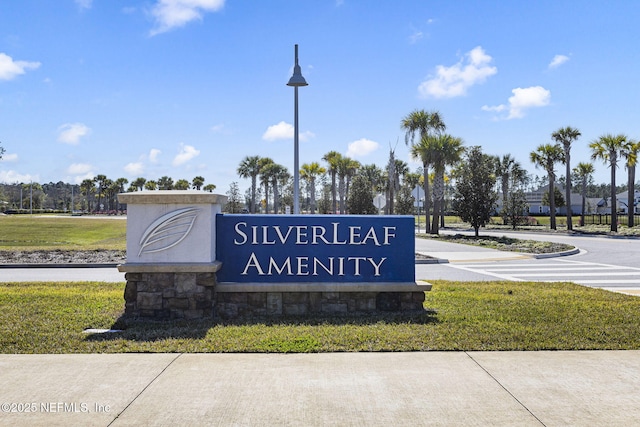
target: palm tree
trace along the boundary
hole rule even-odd
[[[416,134],[418,134],[418,141],[422,140],[424,137],[432,131],[438,134],[446,130],[446,127],[439,112],[435,111],[429,112],[422,110],[414,110],[402,119],[401,123],[401,127],[405,132],[405,143],[413,146]]]
[[[565,127],[557,130],[556,132],[552,133],[552,138],[558,143],[562,144],[564,152],[564,162],[566,167],[565,184],[565,195],[567,212],[566,213],[567,230],[572,230],[571,192],[571,179],[570,150],[572,142],[578,139],[581,135],[580,130],[570,127]]]
[[[193,188],[199,191],[202,187],[203,186],[205,181],[204,177],[200,176],[197,176],[193,178],[192,183],[192,188]]]
[[[117,194],[125,192],[125,185],[129,183],[128,179],[124,178],[119,178],[115,181],[114,185],[114,189],[115,191],[112,197],[113,197],[114,203],[116,204],[116,208],[119,208],[119,204],[117,201]]]
[[[349,166],[352,159],[342,156],[337,160],[337,176],[338,184],[339,206],[340,213],[343,214],[347,211],[345,209],[346,187],[346,177],[348,173]]]
[[[635,209],[634,205],[635,197],[635,176],[638,153],[640,150],[640,142],[636,141],[628,140],[621,151],[621,155],[627,160],[625,164],[628,173],[627,188],[627,224],[630,228],[634,226],[634,219]]]
[[[269,214],[269,187],[271,179],[269,165],[274,163],[273,159],[266,157],[259,159],[259,173],[261,182],[264,187],[265,197],[265,213]]]
[[[300,177],[308,183],[310,204],[310,210],[311,214],[315,214],[316,204],[316,179],[326,173],[326,169],[317,162],[313,162],[310,164],[303,164],[300,171]]]
[[[348,158],[349,160],[346,165],[345,186],[345,199],[348,200],[350,188],[351,180],[357,173],[361,166],[360,162],[356,160]]]
[[[507,205],[509,189],[509,185],[511,176],[511,171],[516,161],[510,154],[506,154],[501,157],[503,158],[497,157],[496,160],[496,175],[500,180],[501,184],[502,202],[503,200],[502,209],[503,224],[506,225],[507,223],[507,216],[505,212],[505,208]]]
[[[147,180],[143,177],[138,177],[132,182],[131,186],[139,191],[142,191],[144,188],[146,181]]]
[[[91,179],[84,179],[80,185],[81,193],[85,196],[87,204],[87,211],[90,212],[92,211],[91,196],[95,194],[96,190],[95,181]]]
[[[279,165],[280,167],[276,174],[277,183],[274,187],[274,195],[277,190],[278,192],[278,206],[280,207],[283,197],[283,193],[286,197],[285,189],[288,184],[292,187],[292,176],[289,172],[285,166]],[[285,202],[291,206],[293,205],[293,200],[291,197],[287,199],[285,198]],[[278,189],[281,188],[282,192]]]
[[[587,185],[590,177],[595,171],[593,164],[589,163],[581,162],[573,170],[574,174],[581,180],[581,189],[582,201],[581,216],[581,220],[580,224],[584,227],[585,221],[586,197]]]
[[[336,178],[338,171],[338,164],[342,156],[339,152],[335,151],[330,151],[323,156],[322,160],[326,161],[328,165],[328,171],[331,177],[332,209],[334,214],[337,210],[337,206],[336,183]]]
[[[255,214],[256,212],[256,200],[257,182],[257,178],[260,173],[260,169],[261,159],[259,156],[246,156],[241,162],[237,170],[238,175],[242,178],[251,178],[251,198],[250,213]]]
[[[188,190],[190,186],[190,184],[188,180],[184,179],[180,179],[176,181],[173,187],[174,190]]]
[[[338,185],[339,207],[340,213],[342,214],[346,213],[346,202],[348,195],[348,190],[351,179],[355,174],[360,166],[359,162],[348,157],[344,156],[335,159],[335,163]]]
[[[434,168],[434,183],[433,187],[434,201],[433,220],[430,231],[431,234],[439,234],[439,220],[443,206],[444,194],[444,179],[446,166],[455,164],[459,161],[463,152],[462,139],[446,134],[441,134],[436,136],[428,136],[426,139],[431,147],[432,155],[432,161]]]
[[[589,146],[592,151],[591,160],[601,159],[605,164],[608,163],[611,170],[611,191],[610,195],[611,201],[611,232],[617,232],[617,212],[616,189],[616,170],[619,157],[627,141],[627,137],[622,134],[615,135],[609,134],[600,136],[597,140],[591,142]]]
[[[270,183],[273,189],[274,199],[273,205],[274,209],[274,213],[278,214],[279,208],[279,183],[284,180],[288,178],[289,174],[285,167],[279,164],[275,163],[269,163],[260,169],[264,171],[262,173],[266,176],[270,178]]]
[[[108,178],[104,183],[103,191],[105,199],[105,203],[107,211],[113,210],[113,200],[115,195],[118,191],[118,187],[114,181]]]
[[[95,182],[97,186],[98,204],[97,208],[103,209],[102,208],[102,198],[104,194],[105,189],[109,186],[107,181],[111,181],[107,179],[106,175],[100,174],[94,178],[94,182]]]
[[[158,186],[157,182],[153,180],[148,180],[144,185],[144,187],[146,190],[153,191],[157,190]]]
[[[429,190],[429,175],[428,168],[432,161],[432,153],[429,146],[427,138],[425,137],[417,144],[412,145],[410,152],[413,159],[420,159],[423,164],[423,182],[425,198],[424,202],[425,214],[425,232],[430,234],[430,213],[429,215],[431,197]]]
[[[431,163],[429,156],[424,154],[424,147],[420,148],[414,148],[422,145],[425,137],[432,133],[439,134],[446,130],[446,127],[439,112],[435,111],[429,112],[422,110],[414,110],[402,119],[401,123],[401,127],[405,132],[405,142],[407,145],[411,144],[412,156],[415,159],[421,159],[423,163],[425,202],[426,232],[430,232],[429,217],[430,202],[429,185],[429,167]],[[414,144],[416,133],[418,136],[418,143]]]
[[[157,183],[160,190],[172,190],[174,185],[174,182],[172,178],[168,176],[162,176],[158,181]]]
[[[539,145],[536,150],[530,153],[530,160],[536,167],[540,166],[546,171],[549,178],[549,192],[550,218],[550,225],[551,229],[556,230],[555,193],[555,179],[556,177],[554,167],[555,163],[563,162],[564,157],[564,153],[562,148],[557,144],[550,144],[549,143]]]

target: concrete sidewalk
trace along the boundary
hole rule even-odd
[[[635,425],[640,419],[640,351],[613,351],[541,352],[447,352],[280,354],[138,354],[0,355],[0,426],[169,426],[226,425],[269,426],[273,425],[312,426],[326,425],[397,426],[433,425],[448,426],[541,426]]]

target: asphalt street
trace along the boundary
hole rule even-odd
[[[493,260],[458,256],[454,253],[450,254],[448,267],[428,270],[422,269],[416,273],[418,278],[428,280],[456,278],[452,280],[496,280],[553,282],[568,281],[587,286],[636,295],[640,295],[640,264],[637,259],[640,254],[640,239],[636,238],[583,235],[569,235],[565,233],[546,233],[489,231],[485,230],[480,234],[565,243],[581,249],[579,253],[567,256],[538,259],[528,256],[519,258]],[[444,230],[443,233],[454,234],[461,231]],[[458,274],[451,273],[451,269],[458,270]]]
[[[640,252],[640,238],[612,238],[604,236],[587,236],[559,234],[483,231],[481,234],[514,237],[522,239],[542,240],[566,243],[577,246],[580,250],[578,254],[542,259],[536,259],[529,255],[438,241],[433,239],[416,238],[416,251],[438,259],[441,263],[416,264],[416,279],[423,280],[489,281],[496,280],[525,281],[570,281],[587,286],[597,287],[632,294],[640,294],[640,264],[637,259]],[[117,271],[116,267],[104,268],[8,268],[4,266],[0,271],[0,282],[55,281],[91,281],[124,282],[124,274]],[[461,232],[444,229],[442,233],[457,233]]]

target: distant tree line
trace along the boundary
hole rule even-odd
[[[47,211],[66,212],[115,213],[123,208],[117,202],[117,193],[147,190],[187,190],[191,189],[208,191],[212,192],[217,187],[213,184],[204,185],[205,179],[198,175],[190,181],[183,179],[175,181],[166,175],[156,181],[143,178],[137,178],[130,183],[126,178],[110,179],[105,175],[97,175],[94,179],[84,179],[80,184],[71,184],[60,181],[56,183],[51,182],[46,184],[28,183],[0,184],[0,210],[5,211]]]
[[[566,205],[566,226],[571,231],[573,214],[570,200],[573,186],[582,196],[582,216],[587,197],[601,197],[611,205],[611,230],[617,232],[616,194],[627,190],[628,200],[634,200],[636,166],[640,143],[622,134],[606,134],[589,143],[592,161],[600,160],[610,169],[611,179],[607,184],[593,184],[594,165],[588,161],[571,166],[571,146],[582,136],[578,129],[570,127],[561,128],[550,134],[550,142],[543,143],[530,152],[530,161],[544,172],[543,176],[531,176],[509,153],[498,156],[483,154],[480,146],[465,147],[462,139],[449,134],[440,113],[436,111],[414,110],[401,119],[400,124],[412,157],[423,165],[412,173],[406,162],[396,159],[394,149],[389,149],[389,160],[383,169],[375,164],[365,165],[336,151],[329,151],[318,161],[303,164],[300,169],[301,187],[301,212],[325,214],[424,214],[427,232],[437,234],[444,223],[445,213],[458,214],[477,229],[487,222],[489,216],[496,213],[497,201],[501,202],[499,213],[504,223],[514,227],[528,218],[526,192],[549,186],[542,202],[550,207],[550,227],[556,230],[556,208]],[[112,180],[101,174],[76,186],[64,183],[34,184],[17,183],[0,185],[0,210],[29,208],[95,212],[119,210],[116,194],[124,191],[183,190],[192,189],[212,191],[216,188],[213,184],[204,185],[204,177],[198,176],[191,181],[164,176],[156,181],[138,177],[130,183],[124,178]],[[270,213],[285,213],[293,203],[293,178],[287,168],[268,157],[249,155],[243,158],[237,168],[238,177],[251,180],[250,188],[242,195],[236,182],[232,183],[228,192],[227,212]],[[622,166],[627,170],[626,184],[617,185],[616,171]],[[628,226],[633,227],[633,209],[628,209]],[[564,176],[557,174],[556,167],[559,163],[565,166]],[[564,196],[558,189],[558,183],[564,187]],[[384,206],[381,211],[374,204],[374,197],[380,207]],[[0,146],[0,159],[4,151]]]

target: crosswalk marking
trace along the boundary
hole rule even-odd
[[[545,270],[572,271],[583,271],[587,270],[600,271],[609,271],[611,268],[598,266],[599,267],[572,267],[554,266],[550,267],[545,265]],[[526,267],[516,268],[506,267],[504,268],[500,267],[494,269],[504,272],[509,272],[532,271],[540,271],[540,267]]]
[[[640,272],[632,272],[634,273],[626,272],[609,271],[600,273],[578,272],[565,272],[543,273],[532,273],[518,274],[519,277],[543,277],[576,276],[627,276],[631,276],[635,275],[640,276]]]
[[[463,263],[449,264],[449,267],[492,276],[499,279],[511,281],[539,281],[544,282],[569,281],[594,287],[612,287],[623,285],[636,285],[640,289],[640,268],[632,267],[624,267],[600,263],[561,259],[537,262],[521,263],[523,262],[512,263],[508,261],[487,263]]]

